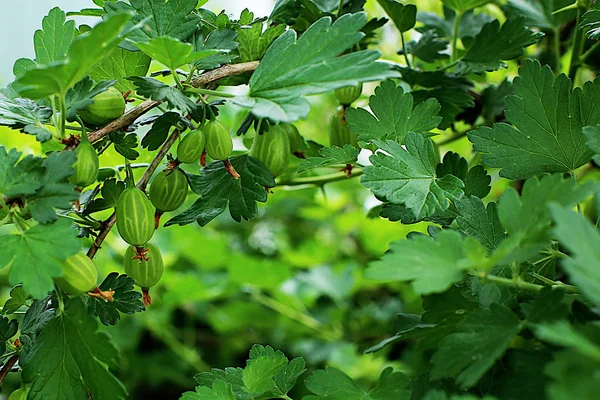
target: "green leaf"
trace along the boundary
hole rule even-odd
[[[436,99],[439,103],[441,108],[439,115],[443,118],[438,129],[446,129],[456,122],[457,115],[467,108],[472,108],[475,104],[473,98],[470,94],[472,87],[472,83],[463,77],[459,77],[445,74],[441,71],[417,71],[405,68],[400,68],[403,80],[413,87],[411,94],[416,104],[418,104],[429,99]]]
[[[86,205],[83,211],[84,215],[88,215],[92,213],[116,207],[117,200],[120,195],[125,189],[125,183],[114,178],[104,180],[101,190],[102,198],[96,198]]]
[[[572,351],[564,351],[553,354],[553,360],[545,367],[545,373],[553,379],[548,385],[547,389],[548,399],[553,400],[570,400],[574,399],[583,400],[595,400],[598,396],[598,392],[600,389],[600,367],[598,361],[588,357],[583,356],[579,353]]]
[[[537,256],[538,252],[551,244],[551,218],[548,208],[548,204],[557,203],[566,207],[573,207],[594,192],[596,185],[589,181],[580,185],[572,178],[564,179],[560,173],[540,178],[530,178],[525,182],[520,195],[512,187],[506,190],[498,202],[498,215],[504,229],[508,233],[508,238],[497,246],[494,257],[502,259],[501,263],[509,263],[515,261],[525,261]]]
[[[558,321],[566,318],[569,312],[569,308],[565,301],[565,290],[558,288],[552,288],[546,285],[533,301],[521,303],[521,309],[526,317],[527,322],[532,323],[542,323]]]
[[[585,29],[588,38],[598,40],[600,37],[600,3],[594,0],[592,8],[585,13],[582,19],[581,24],[581,29]]]
[[[134,160],[138,158],[140,154],[135,150],[138,146],[137,134],[133,133],[127,134],[122,131],[114,131],[109,134],[110,140],[114,146],[115,150],[124,157],[129,160]]]
[[[120,313],[127,314],[133,314],[137,312],[143,312],[145,308],[141,300],[142,294],[134,289],[134,280],[126,275],[120,275],[116,272],[112,272],[107,276],[99,287],[103,291],[114,291],[114,301],[108,302],[103,299],[92,297],[88,300],[88,307],[91,313],[97,316],[102,324],[107,325],[115,325],[120,319]]]
[[[462,14],[463,12],[477,8],[487,4],[492,0],[442,0],[444,5],[445,6],[450,8]]]
[[[482,198],[486,197],[489,193],[491,189],[490,185],[491,178],[482,166],[477,165],[468,170],[468,161],[455,152],[449,152],[444,155],[442,162],[436,166],[436,174],[440,179],[447,175],[452,175],[462,180],[464,184],[464,194],[467,196],[475,196]]]
[[[595,227],[587,221],[583,215],[572,211],[569,208],[552,205],[551,208],[552,217],[556,223],[554,233],[561,245],[566,247],[571,253],[571,257],[563,261],[563,267],[574,284],[578,286],[586,297],[597,305],[600,305],[600,249],[598,245],[600,244],[600,234]]]
[[[216,54],[194,61],[194,66],[200,70],[207,70],[216,68],[224,64],[231,64],[238,56],[228,53],[238,48],[237,35],[236,31],[229,29],[211,31],[205,38],[203,34],[199,34],[195,37],[194,44],[194,48],[196,52],[208,50],[217,50]],[[277,27],[267,29],[282,29]]]
[[[237,31],[237,40],[239,44],[238,50],[240,54],[240,61],[245,62],[254,61],[262,59],[272,42],[284,33],[286,28],[284,24],[274,25],[268,27],[264,30],[263,21],[253,23],[249,26],[241,26]]]
[[[282,397],[288,393],[295,385],[297,380],[306,370],[306,363],[303,358],[297,357],[292,360],[283,368],[274,377],[276,388],[272,391],[281,397]]]
[[[511,179],[524,179],[546,172],[562,172],[573,171],[588,162],[593,154],[583,143],[585,139],[581,132],[583,127],[600,123],[600,109],[594,106],[596,100],[600,95],[600,80],[588,82],[580,89],[571,90],[571,81],[563,74],[554,79],[553,71],[547,66],[543,67],[536,61],[527,60],[519,70],[519,75],[512,83],[517,96],[509,96],[506,100],[506,117],[514,126],[503,123],[495,124],[492,128],[481,127],[468,135],[476,150],[484,153],[483,162],[491,167],[502,168],[499,175]]]
[[[237,400],[232,389],[232,385],[220,380],[216,380],[211,387],[201,386],[197,386],[194,392],[185,392],[179,400]]]
[[[525,22],[524,18],[508,19],[501,27],[499,21],[495,20],[485,25],[479,33],[473,38],[464,55],[462,56],[455,69],[455,73],[460,74],[480,73],[486,71],[494,71],[499,69],[505,67],[504,60],[511,60],[524,54],[524,49],[534,44],[544,35],[540,32],[535,32],[525,27]]]
[[[429,30],[424,32],[421,36],[418,41],[409,41],[406,46],[408,53],[428,63],[433,63],[441,59],[445,59],[450,58],[448,54],[444,53],[448,46],[448,41],[439,38],[433,30]]]
[[[434,379],[449,377],[455,377],[457,382],[463,389],[471,387],[476,384],[486,371],[503,355],[511,341],[521,331],[521,322],[509,308],[493,303],[489,309],[479,309],[468,314],[464,321],[458,324],[456,333],[451,334],[441,341],[439,350],[432,357],[433,368],[431,374]]]
[[[21,58],[16,60],[13,66],[13,74],[18,78],[22,76],[26,72],[31,69],[35,69],[37,67],[37,63],[34,61],[30,59],[26,58]]]
[[[156,101],[166,101],[170,107],[178,109],[185,113],[192,112],[196,107],[194,102],[175,87],[172,87],[155,79],[147,77],[138,77],[132,76],[127,78],[134,83],[136,87],[136,91],[141,95]]]
[[[554,30],[556,23],[553,13],[554,9],[553,10],[554,1],[550,0],[508,0],[507,4],[503,7],[503,11],[507,14],[508,19],[511,19],[515,17],[524,17],[526,26],[539,28],[545,30]]]
[[[250,352],[250,357],[242,374],[244,385],[247,392],[253,396],[261,394],[275,387],[275,382],[273,378],[277,375],[279,371],[287,365],[288,361],[283,353],[275,350],[269,346],[265,347],[258,345],[254,345]]]
[[[69,151],[51,153],[43,162],[42,165],[45,169],[44,173],[40,178],[41,188],[35,192],[35,196],[28,199],[27,208],[35,220],[43,224],[54,222],[57,218],[54,208],[68,209],[71,207],[71,203],[79,198],[79,193],[75,191],[75,186],[66,182],[66,179],[73,174],[73,169],[71,166],[76,160],[75,152]]]
[[[162,114],[156,118],[151,128],[142,139],[141,144],[143,148],[148,148],[148,150],[153,151],[157,150],[160,148],[167,138],[171,128],[182,122],[184,118],[183,116],[176,112],[169,111]]]
[[[37,65],[46,66],[56,62],[63,61],[66,57],[70,46],[73,41],[76,32],[75,21],[66,21],[66,14],[59,8],[55,6],[42,21],[42,29],[35,32],[34,37],[34,45]]]
[[[14,129],[20,129],[26,133],[36,135],[36,139],[41,142],[46,142],[52,138],[52,133],[44,128],[43,125],[49,122],[52,115],[52,111],[49,107],[41,105],[29,99],[17,98],[12,99],[5,96],[0,91],[0,125],[7,126]]]
[[[405,5],[395,0],[377,0],[386,13],[393,21],[400,33],[403,33],[412,29],[415,25],[416,21],[417,7],[411,4]]]
[[[36,99],[44,98],[52,95],[63,94],[87,75],[100,62],[114,50],[123,39],[124,33],[123,29],[129,20],[131,15],[117,14],[99,23],[90,31],[77,37],[74,41],[68,52],[66,60],[51,65],[38,67],[27,71],[12,84],[13,88],[18,91],[21,96]]]
[[[117,368],[117,351],[105,333],[97,332],[97,321],[92,315],[88,314],[83,301],[77,297],[68,301],[64,312],[53,319],[44,327],[31,349],[21,360],[23,382],[31,387],[28,398],[32,400],[47,399],[50,393],[55,399],[74,400],[88,398],[90,392],[96,400],[127,399],[127,393],[122,383],[106,367]]]
[[[79,81],[75,86],[67,91],[66,98],[67,111],[66,115],[68,121],[75,121],[77,118],[77,112],[93,102],[92,98],[97,95],[107,90],[117,82],[115,80],[109,81],[102,81],[97,84],[87,75],[83,80]]]
[[[587,146],[594,154],[593,158],[596,163],[600,162],[600,126],[596,125],[597,126],[587,126],[583,128],[583,133],[585,137]]]
[[[21,331],[20,339],[23,346],[23,350],[22,357],[27,354],[34,344],[38,335],[49,322],[53,319],[56,314],[56,311],[53,305],[51,296],[48,296],[41,300],[34,301],[33,303],[26,312],[21,323],[20,329]]]
[[[29,155],[21,158],[22,154],[14,148],[9,151],[4,147],[0,145],[0,194],[10,199],[24,195],[30,195],[35,193],[41,186],[39,178],[43,172],[42,165],[43,159]]]
[[[515,94],[512,85],[508,80],[504,80],[500,85],[490,85],[482,92],[482,109],[481,114],[487,122],[491,123],[496,121],[498,118],[502,118],[505,108],[505,101],[507,97]]]
[[[17,311],[23,306],[29,305],[29,297],[25,292],[22,285],[16,285],[11,289],[10,294],[10,298],[7,300],[2,308],[2,312],[5,314],[12,314]]]
[[[463,281],[465,270],[479,266],[469,259],[473,255],[478,258],[484,250],[476,241],[466,239],[459,233],[452,231],[442,231],[435,240],[429,236],[421,235],[412,238],[395,241],[390,244],[390,251],[383,256],[381,260],[370,263],[365,275],[366,278],[381,281],[392,281],[411,282],[414,292],[422,294],[445,292],[452,284]]]
[[[456,17],[456,12],[447,9],[444,13],[443,17],[433,12],[419,12],[416,19],[424,25],[415,29],[421,33],[431,30],[435,32],[440,38],[453,38],[453,29]],[[477,35],[485,24],[494,20],[493,17],[484,12],[479,12],[475,13],[472,9],[462,13],[459,21],[458,38],[462,39],[467,38],[471,38]]]
[[[243,219],[249,220],[254,218],[258,212],[257,202],[265,202],[267,198],[266,188],[275,187],[275,181],[266,167],[253,157],[246,155],[241,155],[230,158],[231,163],[239,174],[240,178],[236,180],[227,173],[222,162],[215,162],[204,168],[202,176],[189,175],[190,188],[201,197],[189,208],[167,222],[165,226],[177,224],[182,225],[197,222],[203,226],[222,213],[229,207],[230,214],[233,219],[239,222]]]
[[[132,20],[130,25],[143,23],[142,26],[135,29],[127,39],[136,43],[145,42],[153,38],[167,36],[175,39],[184,40],[190,37],[198,28],[201,18],[194,12],[198,3],[197,0],[130,0],[130,5],[122,1],[112,2],[105,2],[104,7],[108,15],[125,12],[133,14]],[[126,46],[128,50],[135,50],[135,46],[130,44]]]
[[[169,37],[159,37],[150,39],[147,43],[137,43],[138,48],[153,59],[164,65],[172,71],[182,66],[212,55],[217,54],[217,50],[210,50],[194,51],[194,47],[188,43],[184,43],[176,39]]]
[[[103,60],[94,67],[90,72],[90,76],[96,81],[113,80],[117,79],[115,86],[119,91],[125,92],[135,88],[134,84],[126,79],[128,76],[137,76],[144,77],[147,73],[150,66],[151,58],[139,51],[135,52],[126,50],[121,48],[118,48],[112,52]]]
[[[466,235],[476,239],[489,250],[493,250],[506,238],[506,234],[499,220],[497,209],[497,204],[492,202],[488,203],[487,208],[479,197],[471,196],[465,197],[458,201],[456,205],[459,215],[456,220],[460,230]]]
[[[79,251],[81,245],[76,235],[76,231],[72,229],[71,223],[66,220],[60,220],[52,224],[37,225],[21,234],[9,235],[2,236],[3,245],[0,249],[0,267],[10,266],[9,281],[13,285],[22,283],[24,291],[37,299],[45,297],[48,292],[54,289],[53,278],[62,275],[62,267],[60,261],[66,260],[69,256]]]
[[[353,164],[357,161],[358,151],[355,147],[347,143],[343,148],[336,146],[330,148],[324,147],[318,150],[320,157],[309,157],[298,165],[298,174],[314,168],[324,167],[339,164]]]
[[[321,18],[305,31],[298,40],[295,31],[287,31],[277,38],[269,48],[249,82],[250,90],[248,97],[237,99],[238,104],[252,108],[252,113],[259,118],[269,118],[274,121],[291,122],[307,116],[310,108],[309,104],[302,96],[324,93],[344,86],[355,85],[361,82],[378,80],[396,76],[387,64],[375,61],[381,54],[377,51],[361,51],[343,55],[339,55],[360,41],[365,35],[359,31],[366,24],[366,13],[344,14],[333,23],[329,17]]]
[[[352,133],[359,135],[359,140],[367,142],[376,139],[386,140],[391,139],[403,143],[406,136],[409,132],[417,133],[423,135],[436,128],[441,121],[439,116],[440,106],[436,99],[429,99],[414,106],[411,93],[405,93],[401,86],[397,86],[393,81],[387,80],[375,89],[375,94],[369,99],[369,106],[374,115],[362,108],[357,109],[351,108],[347,110],[346,120]]]
[[[567,321],[562,320],[551,323],[539,324],[533,328],[535,335],[542,340],[560,346],[566,347],[576,351],[583,355],[594,359],[600,362],[600,347],[582,333],[577,330]]]
[[[0,355],[4,355],[6,351],[6,342],[10,339],[17,334],[18,328],[18,323],[16,319],[10,320],[4,316],[0,316]]]
[[[321,400],[325,399],[332,400],[408,400],[410,397],[410,392],[406,388],[408,384],[408,378],[403,374],[399,372],[393,372],[393,368],[389,367],[382,371],[380,378],[377,384],[374,388],[367,392],[357,385],[351,378],[341,371],[332,367],[328,367],[324,370],[317,370],[306,380],[306,386],[313,395],[305,396],[303,400]]]
[[[462,196],[463,182],[455,176],[447,175],[442,178],[436,177],[435,166],[435,154],[432,141],[409,131],[405,141],[406,150],[397,143],[390,141],[386,143],[378,142],[379,147],[384,150],[387,154],[379,152],[369,157],[372,165],[365,168],[360,182],[377,196],[395,204],[401,204],[407,207],[418,220],[432,215],[437,211],[443,211],[448,209],[451,200],[456,200]]]

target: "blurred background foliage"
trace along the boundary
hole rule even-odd
[[[376,380],[385,366],[417,374],[421,360],[416,350],[407,350],[405,342],[398,342],[375,354],[364,354],[364,350],[390,335],[393,316],[400,312],[421,314],[421,299],[413,293],[408,285],[383,285],[363,280],[363,271],[368,261],[379,258],[388,248],[390,242],[405,237],[408,232],[426,230],[426,224],[404,225],[368,215],[379,202],[355,179],[327,184],[324,188],[302,186],[274,188],[266,204],[261,204],[258,218],[238,224],[225,213],[205,227],[194,225],[160,228],[152,240],[163,252],[166,269],[162,280],[153,290],[154,304],[144,313],[124,317],[116,326],[104,328],[112,337],[122,354],[118,376],[127,385],[132,399],[177,399],[182,392],[194,388],[194,374],[214,367],[243,366],[252,343],[270,344],[290,357],[303,356],[310,367],[335,366],[366,385]],[[313,108],[308,118],[296,124],[304,138],[328,145],[327,128],[337,104],[332,93],[310,98]],[[113,230],[95,260],[102,278],[113,271],[123,272],[122,261],[127,246]],[[0,127],[0,145],[39,155],[43,150],[32,136]],[[389,23],[377,33],[383,58],[401,63],[405,60],[396,53],[400,47],[397,30]],[[243,117],[241,109],[228,105],[221,108],[220,118],[234,135]],[[472,148],[466,137],[442,148],[442,152],[455,151],[468,158]],[[100,157],[102,168],[123,165],[123,158],[111,148]],[[504,79],[516,75],[516,64],[510,63],[510,68],[487,75],[487,82],[501,83]],[[441,2],[436,0],[407,1],[418,4],[419,10],[441,13]],[[0,272],[1,301],[8,299],[7,269]],[[368,84],[356,106],[366,107],[376,84]],[[368,1],[366,9],[373,16],[385,16],[375,1]],[[495,178],[491,200],[503,191],[502,183]],[[498,9],[491,5],[477,10],[499,17]],[[17,383],[18,376],[8,376],[5,393]],[[163,222],[189,206],[193,200],[191,196],[181,209],[163,217]],[[150,162],[151,154],[138,148],[142,155],[136,162]],[[217,12],[221,10],[220,1],[210,1],[207,6]],[[235,149],[245,151],[242,139],[236,138]],[[37,6],[50,9],[55,2],[47,1]],[[440,141],[453,133],[440,132]],[[198,174],[197,165],[188,170]],[[1,64],[15,61],[3,58]],[[137,130],[141,140],[144,128]],[[363,151],[361,162],[368,160]],[[460,122],[454,129],[461,132]],[[290,172],[298,165],[291,163]],[[254,1],[245,3],[251,8]]]

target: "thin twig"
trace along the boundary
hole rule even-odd
[[[363,169],[359,168],[354,168],[350,174],[346,172],[341,172],[324,175],[305,177],[298,177],[290,179],[277,181],[277,186],[291,186],[312,185],[321,186],[328,183],[345,180],[363,175]]]
[[[132,124],[137,118],[158,106],[162,102],[151,100],[147,100],[139,105],[128,111],[120,117],[101,128],[89,133],[88,138],[91,143],[95,142],[112,132],[126,127]],[[254,61],[238,64],[226,65],[198,76],[191,81],[191,86],[196,87],[203,86],[227,77],[253,71],[258,67],[259,61]],[[71,150],[76,147],[78,143],[73,143],[65,148]]]
[[[4,380],[7,375],[12,369],[15,364],[18,360],[19,358],[19,354],[15,354],[11,357],[10,357],[0,370],[0,386],[1,386]]]

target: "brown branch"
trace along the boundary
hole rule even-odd
[[[103,127],[89,133],[88,138],[92,143],[99,140],[111,132],[125,128],[133,123],[139,117],[161,104],[161,101],[147,100],[139,105],[129,110],[120,117]],[[237,64],[226,65],[211,71],[209,71],[193,79],[191,83],[192,87],[198,87],[209,84],[227,77],[253,71],[256,69],[259,63],[258,61]],[[70,151],[76,147],[78,143],[72,143],[65,148]]]
[[[191,85],[194,87],[199,87],[222,79],[227,77],[241,74],[254,71],[259,65],[259,61],[253,61],[251,62],[241,63],[237,64],[225,65],[217,69],[209,71],[193,79],[192,80]]]
[[[14,355],[10,357],[0,370],[0,386],[1,386],[4,380],[7,375],[11,370],[19,358],[19,354],[14,354]]]

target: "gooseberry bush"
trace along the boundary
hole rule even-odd
[[[597,399],[600,387],[600,234],[598,230],[600,138],[600,80],[594,78],[599,67],[600,4],[554,0],[449,0],[406,3],[393,0],[277,0],[270,17],[258,18],[247,9],[238,15],[211,12],[203,0],[95,0],[79,12],[51,9],[34,35],[35,59],[18,59],[14,64],[15,80],[0,91],[0,125],[11,128],[11,135],[33,135],[43,146],[37,156],[0,146],[0,266],[6,268],[12,289],[0,315],[0,382],[15,375],[21,384],[9,399],[127,399],[130,384],[120,370],[126,365],[110,337],[111,329],[156,311],[151,296],[170,264],[163,255],[174,242],[156,243],[156,233],[196,224],[187,243],[201,248],[199,232],[222,220],[235,233],[254,220],[286,221],[297,244],[311,232],[293,204],[309,202],[327,186],[361,183],[349,193],[371,194],[370,209],[352,214],[375,238],[382,223],[410,232],[377,257],[359,247],[349,269],[314,268],[291,277],[290,267],[266,257],[229,271],[245,284],[236,294],[241,311],[221,312],[221,330],[229,317],[278,332],[250,348],[248,360],[220,370],[196,361],[173,334],[163,338],[180,357],[201,369],[181,400],[329,399],[338,400]],[[345,359],[327,367],[335,343],[347,343],[381,361],[360,364],[361,373],[344,370]],[[122,240],[122,268],[104,275],[94,261],[115,230]],[[251,309],[254,302],[282,315],[283,322]],[[290,296],[270,294],[266,289],[286,283]],[[327,239],[310,240],[311,252],[325,251]],[[206,344],[206,352],[226,353],[227,343]],[[79,15],[97,19],[93,26],[75,24]],[[313,204],[312,214],[330,213],[323,202]],[[106,162],[110,152],[123,160],[117,167]],[[265,218],[258,203],[274,204]],[[159,337],[161,316],[150,324]],[[314,123],[313,111],[330,119]],[[306,328],[291,333],[290,321]],[[189,298],[198,295],[180,281]],[[352,279],[360,281],[360,289],[350,290]]]

